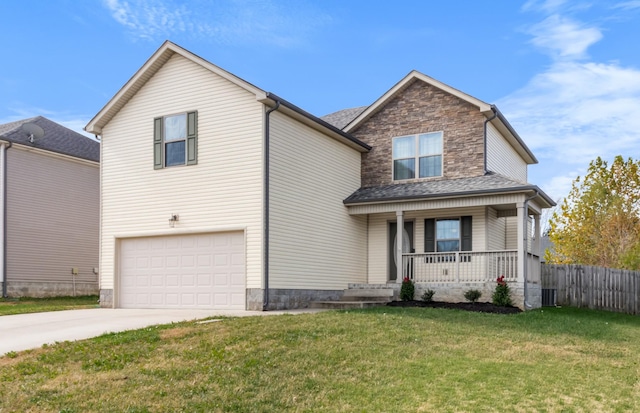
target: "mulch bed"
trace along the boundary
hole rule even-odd
[[[468,302],[461,302],[455,303],[432,301],[433,302],[415,301],[392,301],[387,304],[388,306],[399,307],[420,307],[433,308],[456,309],[475,312],[480,312],[502,314],[513,314],[522,312],[523,311],[516,307],[507,307],[497,306],[488,302],[478,302],[474,303]]]

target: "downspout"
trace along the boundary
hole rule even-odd
[[[267,312],[269,303],[269,190],[270,168],[270,114],[275,111],[280,107],[280,101],[275,99],[275,106],[265,112],[265,135],[264,166],[264,210],[263,215],[264,213],[264,254],[263,258],[264,276],[264,283],[263,310]]]
[[[2,163],[2,208],[2,216],[1,218],[3,223],[2,240],[2,251],[0,252],[2,255],[2,298],[8,298],[7,289],[7,211],[7,160],[6,151],[13,146],[11,142],[2,142],[0,152],[0,160]]]
[[[486,119],[484,122],[483,128],[484,132],[484,143],[483,141],[484,149],[483,160],[484,164],[483,169],[483,173],[485,176],[488,172],[487,165],[487,124],[498,116],[497,111],[493,105],[492,104],[491,109],[494,115],[491,117]]]
[[[528,301],[528,288],[527,284],[528,268],[528,234],[529,236],[528,227],[528,205],[529,201],[539,196],[537,189],[534,195],[530,197],[525,199],[523,206],[524,216],[524,243],[524,265],[523,267],[524,271],[523,275],[524,283],[524,304],[525,308],[532,308],[532,305]]]

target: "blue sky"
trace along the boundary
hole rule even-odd
[[[555,0],[451,1],[267,0],[139,0],[25,0],[0,2],[2,20],[0,80],[0,123],[41,115],[79,131],[166,39],[170,40],[267,91],[275,93],[319,117],[347,107],[369,105],[414,68],[486,102],[497,104],[538,158],[540,164],[529,167],[529,182],[537,184],[556,200],[566,195],[574,178],[586,171],[589,161],[599,156],[609,160],[618,154],[640,160],[640,0],[582,1]]]

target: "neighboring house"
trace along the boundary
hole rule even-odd
[[[514,288],[515,301],[521,306],[540,306],[539,245],[528,241],[539,232],[541,211],[554,203],[537,187],[527,183],[527,166],[537,161],[497,108],[414,71],[369,107],[345,110],[319,119],[275,95],[268,93],[170,42],[165,42],[84,129],[102,137],[101,277],[100,282],[101,304],[105,307],[259,309],[307,307],[312,300],[338,300],[347,288],[391,288],[397,291],[403,276],[413,277],[420,289],[433,288],[438,299],[461,300],[464,289],[481,288],[488,300],[497,276],[504,275]]]
[[[99,191],[99,162],[100,146],[98,142],[66,128],[43,117],[40,116],[0,125],[0,283],[4,297],[36,297],[98,294]]]

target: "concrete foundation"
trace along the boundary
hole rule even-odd
[[[114,301],[113,300],[113,289],[101,289],[100,292],[100,297],[99,299],[100,303],[100,307],[105,308],[113,308]]]
[[[13,281],[9,280],[7,283],[7,296],[13,298],[28,297],[41,298],[48,297],[71,296],[75,296],[98,295],[98,283],[92,283],[77,282],[75,285],[71,282],[27,282]],[[2,288],[2,283],[0,283],[0,288]]]
[[[332,301],[339,300],[345,290],[318,290],[296,289],[269,289],[269,301],[268,310],[302,309],[309,308],[311,301]],[[247,310],[258,311],[263,309],[264,289],[247,289]]]

